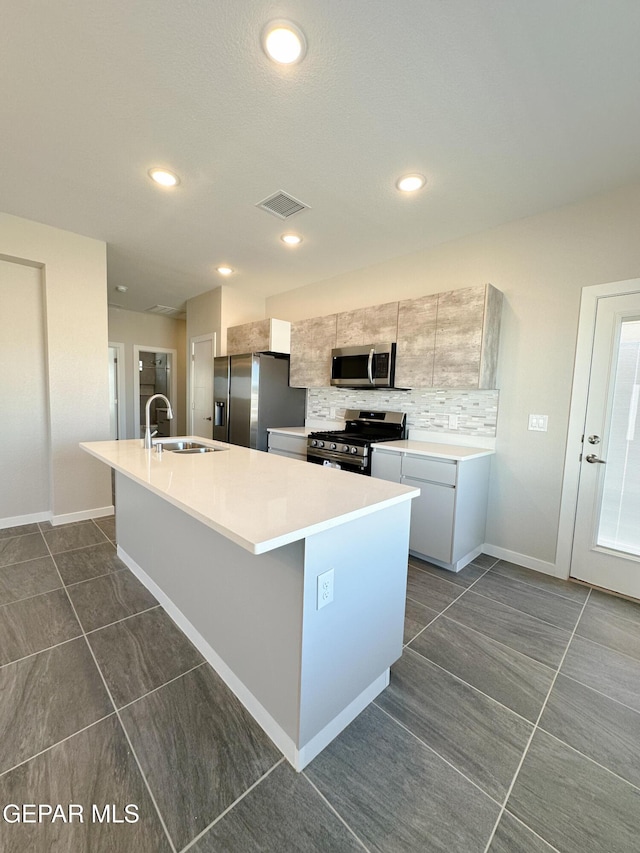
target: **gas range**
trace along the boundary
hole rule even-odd
[[[307,441],[307,461],[363,474],[370,475],[371,465],[371,443],[401,439],[405,437],[405,428],[406,418],[405,413],[363,410],[345,410],[345,429],[313,432],[309,434]]]

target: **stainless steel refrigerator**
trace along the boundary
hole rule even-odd
[[[250,353],[239,355],[215,357],[214,362],[214,416],[213,439],[260,450],[267,451],[267,429],[271,427],[304,426],[306,395],[305,389],[289,387],[289,357],[264,353]]]

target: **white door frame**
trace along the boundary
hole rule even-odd
[[[598,300],[607,297],[635,293],[640,290],[640,279],[631,279],[583,288],[580,307],[578,333],[566,449],[556,557],[556,574],[560,577],[569,578],[581,465],[580,458],[587,405],[591,364],[591,358],[595,329]]]
[[[116,349],[117,353],[117,357],[118,369],[116,373],[116,393],[118,404],[117,418],[118,424],[118,435],[120,439],[124,439],[126,435],[126,411],[125,388],[125,344],[121,342],[114,342],[108,341],[108,347]]]
[[[194,375],[193,366],[193,345],[204,341],[211,340],[212,344],[212,358],[215,358],[217,354],[217,341],[215,332],[211,332],[206,334],[190,337],[188,345],[188,357],[187,361],[188,367],[188,390],[187,413],[187,428],[188,434],[193,434],[193,401],[194,397],[193,388]],[[213,381],[213,364],[212,366],[212,383]]]
[[[177,350],[159,346],[149,345],[137,345],[133,344],[133,402],[134,432],[136,438],[141,437],[138,435],[140,420],[140,373],[139,368],[140,352],[144,351],[168,354],[172,355],[169,399],[175,416],[170,422],[170,435],[176,435],[177,427]]]

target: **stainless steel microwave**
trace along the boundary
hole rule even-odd
[[[336,348],[332,350],[331,385],[348,388],[394,388],[395,360],[396,344],[389,342],[360,346],[355,346]]]

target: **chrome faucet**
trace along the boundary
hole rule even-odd
[[[159,393],[151,396],[147,401],[145,409],[145,423],[144,446],[145,449],[152,449],[152,437],[157,434],[157,430],[151,433],[150,418],[150,405],[152,401],[159,398],[165,401],[167,405],[167,419],[173,419],[173,411],[169,399],[164,395]]]

